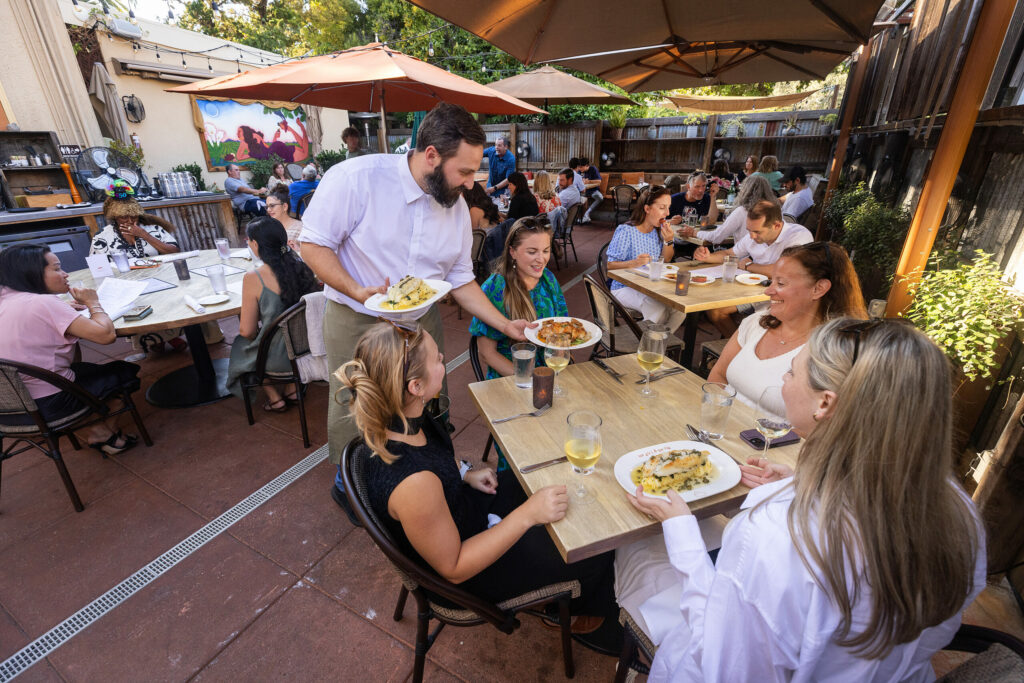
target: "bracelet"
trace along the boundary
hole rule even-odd
[[[460,465],[459,469],[460,477],[463,481],[466,475],[472,468],[472,464],[465,460],[460,460]]]

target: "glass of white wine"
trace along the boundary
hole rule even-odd
[[[644,330],[643,334],[638,347],[637,358],[640,365],[646,372],[646,381],[640,393],[643,398],[652,398],[657,396],[656,392],[650,388],[650,381],[651,373],[662,365],[664,358],[669,332],[667,327],[659,325],[654,325]]]
[[[786,435],[791,429],[791,423],[784,417],[780,417],[779,412],[785,413],[785,405],[783,401],[780,386],[768,386],[762,393],[759,399],[755,421],[755,426],[764,438],[765,444],[762,458],[768,460],[768,451],[772,440]]]
[[[565,452],[574,472],[585,476],[592,474],[600,457],[602,449],[600,430],[602,419],[595,412],[583,410],[570,413],[567,417],[567,431],[565,443]],[[593,502],[594,497],[584,486],[581,478],[573,491],[573,500],[581,504]]]
[[[557,376],[570,363],[570,349],[571,339],[569,335],[565,334],[554,334],[549,336],[547,342],[550,346],[546,347],[544,355],[545,359],[545,364],[555,372],[555,385],[553,391],[553,396],[565,397],[569,393],[559,385],[557,381]]]

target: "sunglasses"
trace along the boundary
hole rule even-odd
[[[410,363],[409,354],[410,340],[414,338],[417,332],[417,327],[405,323],[399,322],[383,317],[378,317],[378,322],[385,322],[392,326],[395,330],[402,338],[404,343],[402,365],[403,366],[402,379],[404,384],[408,374]]]
[[[847,325],[838,330],[842,334],[855,334],[854,350],[852,355],[851,368],[857,361],[862,337],[868,332],[885,323],[895,323],[905,325],[914,326],[910,320],[903,318],[877,318],[868,320],[855,322]]]

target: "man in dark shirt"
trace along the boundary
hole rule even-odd
[[[487,194],[498,197],[506,193],[508,184],[508,178],[516,169],[516,161],[515,156],[508,148],[508,139],[504,136],[499,136],[496,140],[494,145],[485,149],[483,155],[489,160],[489,175],[486,190]]]
[[[586,211],[581,221],[583,223],[589,223],[591,219],[590,213],[603,201],[604,197],[598,186],[587,188],[584,193],[589,201]],[[599,181],[602,179],[600,173],[595,166],[590,165],[589,159],[585,157],[581,157],[577,159],[578,165],[575,170],[580,174],[585,181]]]
[[[669,214],[673,224],[679,224],[683,222],[683,214],[688,209],[693,209],[697,218],[703,226],[713,225],[717,222],[719,210],[715,199],[718,191],[718,184],[712,184],[709,190],[707,177],[702,171],[691,174],[682,192],[672,195]],[[696,245],[676,238],[674,245],[675,258],[691,258]]]

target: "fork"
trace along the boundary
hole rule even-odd
[[[523,413],[507,417],[492,420],[492,424],[498,424],[524,417],[537,417],[543,414],[549,410],[551,406],[547,405],[537,410],[531,412]]]

